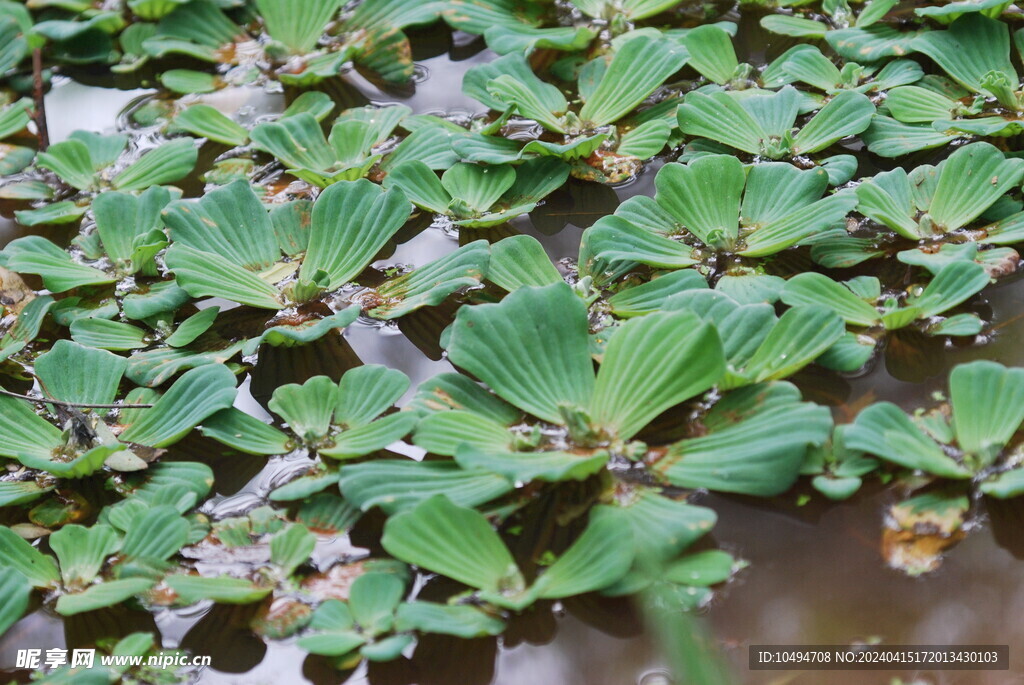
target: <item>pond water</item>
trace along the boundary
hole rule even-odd
[[[966,538],[947,551],[938,569],[917,579],[887,566],[882,542],[885,507],[898,500],[895,493],[877,487],[837,505],[816,496],[804,504],[805,489],[770,501],[704,494],[694,501],[715,509],[720,519],[707,545],[717,545],[751,564],[718,593],[703,617],[744,683],[846,684],[887,683],[895,674],[910,680],[916,673],[797,673],[745,670],[748,644],[839,644],[878,640],[893,644],[1024,644],[1024,593],[1024,505],[1010,503],[986,510],[980,503]],[[87,621],[61,620],[41,609],[24,618],[0,642],[0,675],[23,682],[28,674],[14,670],[14,651],[29,645],[75,646],[100,629],[123,635],[141,626],[158,631],[166,646],[186,645],[200,654],[215,654],[214,664],[198,676],[203,685],[299,683],[502,685],[659,685],[670,682],[662,656],[628,602],[589,597],[558,604],[541,604],[516,620],[502,640],[434,640],[421,645],[414,659],[342,675],[287,642],[266,645],[247,631],[245,609],[219,607],[196,612],[163,610],[154,616],[120,609],[91,613]],[[1011,278],[985,291],[985,301],[975,305],[991,313],[996,339],[985,347],[955,347],[897,335],[868,371],[852,378],[822,371],[804,372],[794,379],[808,398],[832,406],[838,419],[848,420],[856,409],[872,401],[890,400],[910,409],[927,403],[955,364],[982,357],[1011,365],[1024,364],[1024,284]],[[433,318],[443,320],[446,312],[433,312],[400,325],[357,325],[345,330],[345,343],[314,345],[263,365],[274,379],[250,378],[240,403],[253,414],[266,415],[263,388],[274,386],[283,377],[313,375],[351,367],[353,359],[398,368],[412,378],[412,385],[451,367],[431,346]],[[479,107],[459,92],[462,75],[469,67],[496,57],[469,36],[427,33],[413,35],[420,77],[408,92],[384,92],[357,75],[333,84],[332,94],[350,104],[402,102],[419,113],[470,115]],[[632,194],[652,194],[657,164],[650,164],[636,180],[615,189],[573,181],[531,216],[514,221],[516,231],[539,238],[552,259],[575,258],[582,230]],[[60,141],[76,128],[104,131],[128,108],[152,91],[137,83],[115,86],[82,76],[81,82],[61,80],[47,97],[51,141]],[[300,465],[272,460],[268,467],[219,459],[208,443],[175,447],[216,466],[218,494],[206,508],[219,514],[247,508],[267,494],[266,484]],[[431,226],[376,265],[422,264],[457,248],[459,236]],[[927,672],[922,683],[986,685],[1024,682],[1024,661],[1011,650],[1011,672]],[[246,107],[250,117],[281,109],[281,94],[235,90],[205,100],[229,113]],[[744,21],[737,42],[772,56],[788,46],[785,40],[772,42]],[[318,554],[359,554],[358,540],[340,539]],[[0,224],[3,242],[28,233],[5,217]]]

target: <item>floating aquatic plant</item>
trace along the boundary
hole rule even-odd
[[[797,245],[818,233],[843,223],[857,201],[851,193],[843,192],[827,195],[828,177],[822,169],[801,170],[784,163],[755,164],[748,171],[734,156],[708,155],[685,164],[669,163],[658,172],[655,182],[658,191],[655,199],[637,195],[621,205],[614,216],[601,218],[588,232],[587,243],[593,255],[606,261],[644,264],[659,268],[680,268],[699,264],[728,269],[729,257],[764,257]],[[781,196],[778,192],[781,186],[790,190]]]
[[[843,90],[834,96],[797,130],[796,123],[801,110],[801,95],[790,85],[776,92],[760,91],[720,91],[705,93],[698,90],[687,94],[677,113],[680,129],[685,135],[707,139],[749,154],[773,160],[802,158],[825,150],[845,137],[861,133],[868,127],[876,110],[866,95],[850,90]],[[833,186],[848,181],[855,169],[849,165],[849,156],[841,156],[819,160],[829,172]]]
[[[199,202],[178,201],[163,212],[173,242],[164,259],[180,287],[194,297],[220,297],[261,309],[280,311],[327,299],[361,274],[409,216],[410,205],[400,190],[384,190],[366,180],[336,183],[321,194],[306,221],[290,210],[269,214],[246,182],[238,181],[206,194]],[[389,280],[376,288],[363,290],[325,316],[288,311],[271,320],[260,341],[281,344],[312,341],[332,330],[352,323],[360,311],[379,319],[397,318],[420,307],[437,304],[460,288],[477,285],[485,274],[488,256],[487,244],[479,242],[464,247],[447,256]]]
[[[557,87],[543,81],[532,72],[523,55],[511,54],[468,71],[463,82],[463,92],[506,116],[514,114],[533,121],[562,140],[547,140],[542,137],[519,146],[488,135],[453,141],[454,150],[468,160],[491,163],[510,162],[533,156],[555,156],[574,164],[574,174],[614,183],[624,180],[635,173],[637,163],[658,154],[668,142],[672,127],[662,118],[655,118],[628,129],[617,128],[619,122],[629,115],[670,76],[684,65],[687,58],[685,50],[668,39],[637,35],[624,42],[607,61],[604,57],[593,60],[581,69],[578,84],[580,107],[576,110]]]

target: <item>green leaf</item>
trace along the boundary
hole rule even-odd
[[[486,240],[477,240],[445,256],[421,266],[413,271],[389,280],[376,288],[376,294],[384,299],[384,303],[371,309],[366,313],[371,317],[384,320],[396,319],[422,307],[439,305],[450,295],[461,288],[478,286],[485,276],[489,259],[489,248]]]
[[[126,360],[109,352],[86,347],[67,340],[58,340],[49,351],[39,356],[36,361],[36,371],[45,389],[55,399],[67,402],[86,404],[109,404],[113,402],[120,382],[126,368]]]
[[[1015,186],[1019,185],[1024,174],[1024,159],[1012,158],[1008,159],[995,147],[987,143],[972,143],[957,150],[941,164],[938,181],[928,214],[936,226],[944,232],[956,230],[976,218],[1002,195]]]
[[[371,572],[360,576],[353,582],[349,595],[349,608],[356,623],[364,633],[370,636],[376,636],[391,630],[394,623],[394,614],[405,593],[405,584],[400,577],[391,573]]]
[[[616,50],[594,91],[589,96],[579,113],[580,119],[597,127],[612,123],[628,114],[656,90],[670,76],[686,64],[687,52],[666,39],[653,39],[646,36],[639,36],[628,41]]]
[[[396,613],[395,630],[399,632],[418,631],[422,633],[433,634],[450,635],[466,639],[500,634],[505,628],[505,623],[500,618],[489,615],[479,608],[467,605],[446,605],[423,601],[413,601],[400,604]]]
[[[760,346],[743,368],[741,374],[750,382],[759,382],[784,378],[791,375],[811,362],[835,343],[845,332],[843,321],[837,314],[820,305],[806,305],[792,308],[785,312]]]
[[[52,145],[44,152],[39,153],[36,160],[36,166],[52,171],[68,184],[79,190],[84,190],[92,188],[96,182],[96,169],[88,146],[81,140],[74,138]]]
[[[822,22],[799,17],[775,14],[770,14],[761,18],[760,25],[766,30],[777,34],[797,37],[818,38],[824,38],[829,31],[829,26]]]
[[[308,627],[314,632],[299,639],[297,644],[302,648],[314,654],[330,656],[342,656],[366,643],[367,638],[355,631],[355,623],[347,603],[334,599],[328,599],[317,608]]]
[[[141,410],[141,417],[119,436],[121,440],[156,447],[164,447],[178,441],[204,419],[218,411],[231,406],[236,395],[235,376],[223,365],[204,365],[186,372],[151,408]]]
[[[326,436],[329,431],[337,395],[338,386],[327,376],[314,376],[302,384],[289,384],[278,387],[268,405],[270,410],[281,416],[295,434],[303,441],[314,442]]]
[[[316,544],[316,537],[303,525],[295,524],[271,536],[270,545],[271,561],[281,568],[282,575],[286,577],[291,576],[295,569],[306,562],[312,554]]]
[[[883,402],[871,406],[861,411],[851,428],[846,433],[846,444],[848,448],[872,454],[910,469],[923,471],[947,478],[963,479],[971,476],[969,471],[945,454],[941,447],[923,433],[900,408],[891,403]]]
[[[198,250],[181,243],[175,243],[166,252],[165,261],[169,270],[173,272],[180,287],[194,297],[220,297],[259,308],[277,310],[284,307],[277,289],[267,283],[258,276],[218,254]]]
[[[481,379],[512,404],[546,421],[563,425],[561,407],[582,408],[587,406],[593,389],[594,375],[588,349],[586,308],[567,285],[557,284],[541,288],[519,288],[498,304],[461,308],[453,325],[448,348],[450,361]]]
[[[139,516],[133,518],[124,538],[120,551],[125,558],[164,561],[177,552],[188,543],[189,524],[173,507],[165,505],[150,507]]]
[[[715,512],[710,509],[692,505],[657,494],[649,488],[638,488],[632,492],[628,491],[613,504],[597,505],[591,517],[606,517],[615,521],[618,528],[624,528],[630,532],[634,549],[637,555],[645,557],[650,554],[659,559],[666,559],[676,555],[712,529],[717,519]]]
[[[853,91],[845,90],[834,96],[793,138],[792,153],[798,155],[821,151],[842,138],[860,133],[866,129],[871,122],[875,112],[874,104],[865,95]]]
[[[96,579],[107,557],[115,553],[121,546],[116,531],[106,524],[98,524],[88,527],[70,523],[49,536],[50,546],[59,561],[61,576],[66,586],[84,586]]]
[[[535,583],[534,590],[539,598],[556,599],[598,590],[612,585],[623,577],[632,566],[634,557],[630,529],[617,525],[616,521],[607,517],[600,516],[592,518],[584,532],[555,563],[550,566]]]
[[[1009,369],[995,362],[975,361],[955,367],[949,377],[950,397],[953,413],[953,424],[959,448],[981,460],[982,464],[991,464],[1014,435],[1024,418],[1024,369]]]
[[[485,471],[467,471],[450,462],[423,462],[392,460],[377,460],[350,466],[342,466],[339,486],[345,498],[366,511],[378,505],[387,514],[408,509],[437,494],[443,494],[459,505],[476,506],[490,501],[513,490],[513,484],[504,477]]]
[[[221,309],[217,306],[213,306],[199,311],[186,319],[178,325],[174,332],[165,339],[166,344],[172,347],[183,347],[193,342],[213,325]]]
[[[988,285],[989,278],[983,266],[974,262],[954,262],[942,268],[920,295],[909,303],[920,310],[922,318],[938,315],[962,303]]]
[[[453,410],[427,415],[418,423],[413,439],[413,443],[437,455],[454,456],[460,445],[467,443],[488,452],[506,452],[514,449],[514,437],[507,425],[496,421],[489,417],[461,410]]]
[[[27,236],[10,241],[4,249],[3,254],[7,256],[6,268],[22,273],[40,274],[45,287],[56,294],[85,285],[101,285],[116,282],[115,278],[95,268],[76,263],[69,254],[41,236]]]
[[[175,126],[194,135],[233,147],[246,144],[249,139],[249,132],[233,120],[213,107],[205,104],[195,104],[178,113],[174,118]]]
[[[1010,57],[1010,39],[1008,27],[1000,21],[986,17],[979,13],[969,13],[955,20],[946,31],[926,31],[912,40],[913,48],[931,58],[953,79],[975,93],[983,91],[982,80],[991,71],[1002,72],[1016,84],[1018,79]]]
[[[725,362],[720,341],[714,327],[703,322],[692,312],[657,313],[633,319],[620,326],[610,339],[595,383],[590,408],[593,422],[609,434],[627,441],[664,411],[707,390],[720,379],[725,370]]]
[[[422,502],[413,509],[393,515],[386,522],[381,544],[392,556],[430,571],[444,575],[477,589],[485,591],[499,601],[502,596],[518,594],[526,589],[525,580],[505,545],[484,516],[473,510],[455,505],[444,495],[437,495]]]
[[[584,480],[604,468],[610,456],[605,452],[599,451],[592,454],[582,454],[560,451],[530,452],[517,452],[499,449],[495,451],[482,449],[480,445],[474,442],[463,441],[456,449],[455,456],[457,463],[465,469],[470,470],[479,469],[499,474],[515,482],[529,483],[536,480],[550,482],[556,482],[568,480]]]
[[[796,275],[788,281],[782,295],[782,301],[790,306],[819,304],[827,307],[843,318],[847,323],[868,327],[880,323],[880,314],[873,306],[853,293],[850,289],[821,274],[809,272]]]
[[[238,181],[208,192],[198,201],[178,201],[171,203],[163,213],[164,220],[171,230],[171,236],[175,243],[171,250],[177,250],[184,246],[215,255],[251,271],[263,270],[274,264],[280,258],[280,251],[271,218],[247,182]]]
[[[307,0],[299,9],[292,0],[256,0],[256,7],[263,19],[268,32],[273,39],[285,44],[295,53],[302,54],[311,52],[316,46],[328,23],[338,12],[342,4],[342,0]]]
[[[121,192],[110,191],[102,193],[93,200],[92,207],[98,233],[104,249],[117,266],[133,273],[139,271],[144,265],[137,257],[136,242],[140,237],[156,229],[162,229],[161,210],[170,202],[171,194],[167,189],[159,186],[154,186],[137,196]]]
[[[266,455],[284,454],[290,451],[288,436],[275,428],[266,424],[253,416],[233,407],[229,407],[214,413],[202,421],[199,429],[202,434],[247,454]]]
[[[61,431],[39,416],[33,411],[31,403],[8,396],[0,396],[0,416],[4,417],[0,425],[0,454],[21,460],[46,461],[50,460],[52,452],[63,444]]]
[[[792,386],[783,383],[748,386],[732,392],[716,405],[705,421],[709,433],[701,437],[686,439],[671,445],[665,457],[655,464],[655,469],[662,472],[673,485],[690,488],[700,488],[767,497],[781,494],[796,481],[807,446],[824,444],[831,432],[832,423],[828,408],[798,401],[799,395]]]
[[[720,27],[713,25],[703,25],[688,31],[681,40],[689,53],[688,64],[715,83],[724,84],[731,80],[738,66],[738,60],[729,34]]]
[[[177,594],[177,604],[188,605],[208,599],[218,603],[231,604],[249,604],[260,600],[271,592],[272,587],[261,587],[249,580],[224,576],[216,577],[207,577],[183,575],[171,575],[166,577],[164,582]]]
[[[310,276],[322,270],[329,275],[328,289],[336,289],[350,281],[363,271],[387,242],[402,226],[409,215],[409,202],[401,191],[385,190],[366,180],[337,183],[325,190],[314,204],[308,250],[300,270],[300,276]]]
[[[56,611],[63,616],[70,616],[120,604],[132,597],[144,593],[156,584],[154,579],[138,577],[107,581],[92,586],[81,592],[63,595],[58,598],[56,605]]]
[[[505,238],[492,245],[487,279],[510,293],[520,287],[527,286],[541,287],[562,282],[561,275],[548,256],[540,242],[531,236],[519,235]]]
[[[214,92],[218,87],[218,79],[215,75],[204,72],[188,69],[170,69],[160,74],[158,78],[161,84],[170,91],[181,94],[197,94]]]
[[[769,137],[758,120],[753,117],[732,95],[722,91],[706,94],[695,90],[686,95],[684,102],[678,109],[677,113],[680,130],[687,135],[709,138],[751,154],[760,154],[762,150],[762,142]]]
[[[32,587],[50,587],[56,585],[61,579],[60,573],[56,564],[52,558],[42,553],[8,527],[3,525],[0,529],[0,553],[3,559],[4,571],[12,570],[27,580]]]
[[[673,163],[666,165],[659,172],[655,180],[658,191],[656,199],[674,218],[707,245],[719,249],[730,249],[737,238],[737,217],[739,213],[741,195],[746,180],[742,164],[734,157],[726,155],[710,155],[694,160],[686,165]]]
[[[182,179],[194,169],[198,156],[198,150],[194,144],[194,140],[186,137],[173,140],[149,151],[114,178],[111,184],[117,189],[125,191],[136,191]]]

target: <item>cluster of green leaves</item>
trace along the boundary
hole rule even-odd
[[[185,57],[219,67],[215,72],[186,69],[164,69],[159,80],[169,90],[180,93],[208,92],[229,83],[248,83],[267,78],[303,88],[341,73],[347,63],[354,62],[377,74],[386,83],[406,83],[414,75],[408,40],[401,29],[435,21],[439,15],[438,3],[427,0],[376,0],[347,10],[341,0],[127,0],[123,11],[86,1],[41,1],[24,4],[5,0],[0,7],[0,32],[7,46],[0,58],[0,72],[29,69],[23,64],[33,48],[41,48],[45,59],[55,65],[102,63],[121,73],[136,71],[153,59],[166,64],[170,58]],[[19,76],[30,87],[30,74]]]
[[[982,340],[987,327],[971,301],[1020,260],[1012,246],[1024,240],[1023,161],[995,145],[1018,133],[1022,96],[1001,3],[974,0],[916,8],[913,22],[898,18],[892,1],[783,3],[760,20],[765,29],[804,39],[764,66],[740,62],[728,21],[678,28],[688,8],[672,0],[576,1],[572,26],[553,2],[366,0],[349,8],[337,0],[129,0],[122,13],[71,0],[0,3],[0,64],[8,86],[0,116],[0,199],[21,203],[14,216],[25,226],[81,225],[68,243],[53,233],[19,236],[0,251],[1,275],[38,277],[42,290],[22,286],[0,328],[0,371],[30,395],[0,395],[0,501],[20,523],[0,527],[0,633],[22,618],[34,593],[64,616],[127,603],[148,608],[198,603],[259,604],[249,627],[270,640],[288,637],[341,668],[397,658],[427,632],[466,638],[498,635],[511,616],[543,601],[596,592],[610,596],[643,594],[693,609],[744,564],[723,551],[689,549],[715,525],[714,512],[687,502],[688,490],[776,498],[805,476],[828,499],[849,498],[873,471],[916,487],[944,481],[912,502],[914,511],[960,506],[971,491],[1005,499],[1024,493],[1017,435],[1024,413],[1022,370],[976,361],[953,370],[948,404],[910,416],[887,402],[869,406],[849,424],[835,426],[829,409],[804,399],[794,377],[810,365],[857,373],[899,329]],[[293,89],[280,116],[255,119],[230,116],[201,98],[154,100],[161,145],[140,147],[143,135],[77,133],[37,153],[28,143],[32,107],[24,97],[25,57],[37,46],[51,65],[102,61],[121,73],[157,65],[165,95],[281,83]],[[437,20],[483,37],[501,57],[466,70],[462,91],[490,111],[460,123],[402,105],[350,107],[331,120],[335,100],[310,88],[353,62],[393,84],[410,80],[414,65],[403,29]],[[265,389],[266,420],[235,405],[237,376],[281,348],[339,343],[346,329],[402,319],[455,368],[420,382],[379,364],[310,374]],[[513,228],[567,184],[619,184],[661,156],[652,195],[636,194],[584,230],[577,259],[554,262],[541,243]],[[208,465],[163,454],[198,440],[204,452],[298,465],[263,490],[264,504],[214,521],[198,510],[215,485]],[[376,559],[325,561],[317,545],[352,529],[374,510],[385,520]],[[379,264],[426,225],[459,233],[459,246],[410,269]],[[557,506],[559,535],[525,529],[538,507]],[[936,148],[934,163],[883,167],[877,161]],[[113,651],[145,654],[153,645],[138,636]],[[205,193],[172,185],[207,171]],[[886,267],[873,276],[841,271],[873,260]],[[160,69],[185,56],[208,70]],[[236,559],[226,574],[203,559]]]

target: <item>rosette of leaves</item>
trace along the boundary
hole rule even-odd
[[[569,176],[569,166],[559,159],[546,157],[532,159],[518,166],[508,164],[488,165],[457,163],[447,170],[440,178],[422,161],[408,161],[395,166],[384,182],[386,187],[398,187],[417,206],[433,213],[449,217],[455,225],[470,228],[481,228],[495,226],[532,211],[547,195],[561,187]]]
[[[844,326],[839,316],[813,301],[802,302],[777,318],[773,306],[764,302],[741,303],[719,290],[692,288],[665,299],[662,309],[670,311],[683,310],[693,312],[715,327],[722,342],[727,370],[717,386],[723,390],[783,379],[792,375],[814,361],[833,346],[843,336]]]
[[[860,489],[864,477],[877,469],[879,461],[847,446],[846,433],[850,428],[850,424],[842,424],[835,427],[830,441],[820,446],[815,446],[808,450],[806,459],[801,470],[801,475],[812,476],[811,483],[814,488],[830,500],[837,501],[848,499]]]
[[[0,628],[5,629],[25,611],[33,588],[47,591],[49,597],[56,596],[55,610],[64,617],[120,604],[134,597],[143,596],[154,587],[170,566],[167,560],[188,543],[190,526],[188,521],[170,505],[142,506],[133,509],[133,515],[117,517],[117,524],[98,523],[88,527],[72,523],[49,535],[48,540],[54,556],[45,555],[7,527],[0,527],[0,548],[3,552],[3,560],[0,564],[6,619],[0,622]]]
[[[84,478],[105,467],[126,472],[145,469],[160,449],[173,444],[190,432],[195,425],[215,412],[231,405],[236,394],[234,374],[221,365],[209,365],[186,372],[163,394],[148,390],[134,390],[123,398],[119,415],[105,407],[93,409],[83,405],[113,405],[126,368],[126,360],[106,351],[87,347],[62,339],[35,360],[35,373],[45,394],[40,400],[57,400],[40,416],[27,400],[0,395],[0,410],[4,417],[0,432],[3,438],[0,455],[15,459],[27,468],[49,473],[59,478]],[[132,409],[131,404],[152,404],[147,408]]]
[[[154,186],[138,195],[122,192],[109,191],[98,194],[92,203],[92,214],[95,221],[94,230],[77,236],[73,241],[75,249],[66,251],[42,236],[29,236],[11,241],[0,254],[5,265],[12,270],[39,275],[48,291],[59,293],[85,286],[99,286],[111,284],[130,276],[158,276],[158,269],[153,257],[168,244],[159,213],[169,202],[180,194],[166,187]]]
[[[522,55],[511,54],[468,71],[463,82],[463,91],[506,117],[513,114],[535,121],[549,133],[523,145],[495,136],[479,135],[453,140],[453,149],[466,160],[494,164],[514,161],[533,156],[555,156],[573,164],[574,174],[586,179],[617,183],[635,174],[641,162],[659,153],[668,142],[672,127],[662,116],[628,126],[627,117],[668,78],[686,64],[686,50],[668,39],[637,35],[622,43],[609,58],[600,57],[589,62],[581,68],[577,85],[580,105],[577,111],[557,87],[543,81],[535,75]]]
[[[808,45],[801,45],[786,52],[783,58],[773,61],[772,69],[781,71],[786,82],[798,82],[820,90],[829,95],[834,95],[846,90],[869,94],[883,93],[918,82],[924,74],[920,66],[914,60],[900,59],[887,62],[862,65],[852,61],[844,61],[841,68],[835,64],[816,47]]]
[[[504,621],[484,608],[463,604],[444,604],[419,600],[407,600],[408,573],[381,569],[368,570],[353,581],[347,600],[329,599],[318,606],[312,616],[305,635],[299,638],[298,646],[312,653],[330,657],[335,667],[345,669],[352,668],[364,659],[371,661],[391,661],[416,642],[416,632],[450,635],[466,639],[500,634],[505,628]]]
[[[863,276],[839,283],[822,274],[811,272],[801,273],[788,280],[781,296],[782,301],[791,306],[814,304],[826,307],[840,316],[852,330],[853,336],[844,339],[843,354],[851,355],[840,363],[842,370],[855,370],[863,365],[886,333],[912,325],[928,335],[974,336],[981,332],[983,323],[975,313],[963,313],[945,317],[941,315],[963,303],[986,287],[991,280],[982,265],[968,261],[955,261],[939,269],[926,286],[914,285],[901,292],[883,289],[878,278]]]
[[[405,83],[413,76],[413,64],[407,38],[402,32],[403,27],[432,22],[439,12],[436,4],[427,0],[389,0],[359,4],[351,12],[341,16],[342,0],[257,0],[254,4],[269,40],[261,44],[242,27],[236,24],[210,0],[192,0],[161,19],[151,36],[142,41],[142,49],[151,57],[180,54],[213,63],[254,67],[263,59],[270,63],[269,75],[287,85],[306,87],[338,74],[346,62],[353,61],[375,73],[386,82]]]
[[[892,89],[884,105],[889,117],[878,117],[862,137],[871,151],[883,156],[892,157],[923,149],[938,147],[958,138],[1013,136],[1023,131],[1018,116],[1024,109],[1024,96],[1020,80],[1011,59],[1009,26],[979,13],[972,13],[955,20],[947,30],[923,32],[912,41],[913,49],[930,57],[953,80],[933,79],[918,85]]]
[[[335,120],[329,137],[325,138],[320,125],[313,115],[304,113],[257,125],[250,134],[257,148],[274,156],[285,166],[288,173],[318,187],[326,187],[339,181],[353,181],[369,175],[380,177],[404,162],[416,161],[430,169],[446,169],[458,160],[451,148],[451,138],[465,133],[463,129],[436,118],[411,115],[411,109],[401,105],[382,108],[365,107],[347,110]],[[390,144],[394,133],[400,126],[410,132],[395,145]],[[391,150],[386,153],[374,151],[386,148]]]
[[[253,352],[261,341],[279,345],[309,342],[353,322],[361,309],[370,317],[387,320],[397,318],[420,307],[436,305],[460,288],[478,285],[485,275],[489,252],[485,241],[470,244],[446,256],[351,296],[358,303],[325,316],[305,307],[334,300],[334,294],[361,274],[408,218],[411,205],[399,189],[384,190],[366,180],[336,183],[322,192],[305,219],[292,208],[270,215],[245,181],[237,181],[207,193],[199,202],[175,201],[163,213],[173,243],[164,257],[168,269],[174,273],[178,285],[194,297],[220,297],[256,308],[280,312],[260,338],[251,340],[248,349]]]
[[[285,384],[274,391],[269,407],[288,427],[287,431],[279,430],[236,408],[225,409],[207,418],[199,428],[203,434],[244,453],[263,455],[287,454],[300,448],[329,459],[314,464],[308,473],[274,490],[270,496],[272,500],[286,501],[306,498],[337,483],[338,473],[331,460],[350,460],[378,451],[401,439],[412,431],[418,419],[416,412],[403,411],[387,413],[408,388],[410,380],[399,371],[376,365],[367,365],[347,371],[337,383],[325,376],[316,376],[301,384]]]
[[[836,94],[802,125],[797,127],[797,119],[801,111],[803,97],[793,86],[786,86],[776,92],[757,90],[703,92],[699,90],[688,93],[676,113],[682,134],[715,142],[757,157],[775,160],[802,158],[824,151],[845,137],[859,134],[867,128],[875,114],[874,106],[865,94],[849,90],[842,90]],[[817,160],[828,172],[832,185],[844,184],[856,170],[855,160],[849,155],[838,155]]]
[[[36,209],[19,211],[15,214],[19,222],[28,225],[76,222],[87,210],[91,199],[99,191],[110,189],[126,192],[136,192],[182,179],[194,168],[199,154],[192,138],[180,138],[164,143],[138,156],[128,150],[129,136],[121,134],[104,136],[86,131],[74,131],[68,140],[55,144],[37,155],[35,165],[53,172],[63,183],[78,192],[75,199],[48,203]]]
[[[930,411],[919,411],[910,416],[894,404],[886,402],[875,404],[861,411],[846,434],[846,446],[882,459],[904,469],[976,487],[983,494],[997,498],[1010,498],[1024,493],[1024,469],[1020,468],[1016,435],[1024,416],[1024,369],[1008,368],[992,361],[976,361],[957,366],[950,374],[948,403]]]
[[[886,226],[902,237],[914,241],[937,241],[948,237],[965,238],[986,244],[1004,245],[1019,242],[1024,238],[1024,213],[1004,196],[1019,185],[1024,175],[1024,160],[1007,157],[991,144],[978,142],[963,146],[937,165],[921,165],[908,172],[901,168],[879,174],[859,184],[856,190],[858,212]],[[971,225],[980,217],[984,223],[976,228]]]
[[[482,513],[453,503],[446,496],[439,494],[423,501],[414,508],[391,516],[386,523],[382,544],[392,556],[426,570],[446,576],[468,586],[474,599],[500,608],[521,611],[540,599],[558,599],[609,587],[625,576],[634,561],[634,550],[629,529],[608,517],[595,517],[576,541],[534,580],[529,582],[501,538]]]
[[[464,307],[458,312],[446,345],[450,361],[486,383],[492,392],[445,375],[421,387],[418,405],[425,413],[412,442],[436,454],[451,456],[465,469],[485,469],[519,482],[581,480],[601,471],[611,459],[636,458],[644,447],[631,442],[649,422],[664,411],[706,391],[720,380],[723,368],[721,344],[714,329],[691,312],[656,313],[632,319],[618,327],[610,339],[596,375],[589,347],[586,305],[565,283],[538,288],[522,286],[498,304]],[[436,402],[452,385],[459,407]]]
[[[676,269],[699,264],[718,269],[733,257],[756,258],[772,255],[797,245],[830,228],[843,225],[846,216],[856,204],[856,197],[850,192],[828,193],[828,176],[823,169],[800,170],[790,164],[776,163],[755,164],[747,168],[736,158],[728,155],[707,155],[693,160],[687,164],[669,163],[661,169],[655,179],[657,197],[636,196],[623,203],[612,216],[602,218],[589,229],[585,239],[589,251],[594,257],[611,263],[642,264],[655,268]]]

